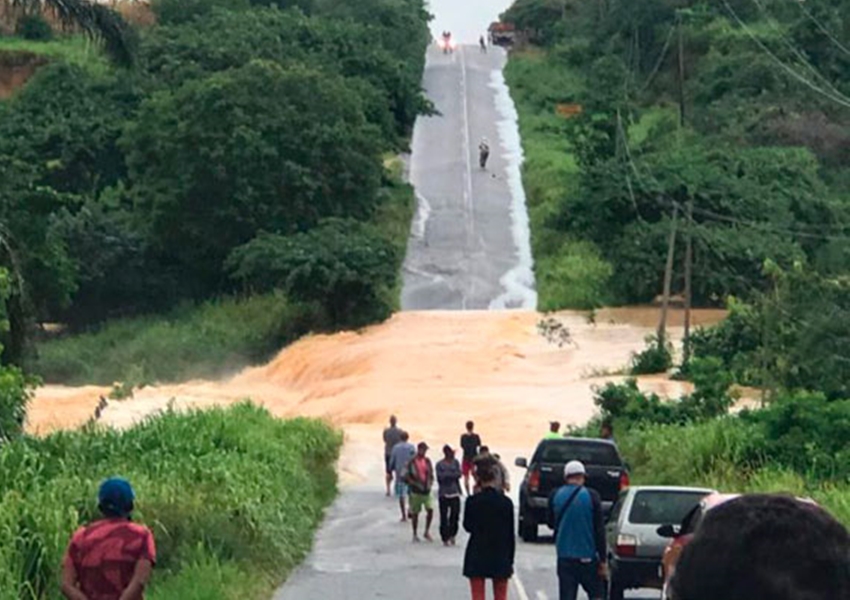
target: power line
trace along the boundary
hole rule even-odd
[[[659,71],[662,65],[676,29],[675,27],[671,27],[668,33],[668,35],[655,66],[644,84],[639,91],[642,92],[648,88]]]
[[[839,97],[849,102],[850,99],[834,86],[834,84],[811,64],[807,56],[793,41],[788,38],[764,5],[760,0],[752,0],[757,7],[778,34],[780,38],[791,51],[801,62],[803,67],[807,68],[815,78],[822,80],[831,91]]]
[[[795,79],[804,84],[814,91],[846,108],[850,108],[850,99],[842,95],[836,96],[820,87],[805,77],[789,66],[766,46],[754,33],[747,24],[743,21],[729,4],[727,0],[721,0],[726,9],[748,36],[753,41],[784,70]]]
[[[818,28],[829,39],[840,49],[850,57],[850,49],[837,39],[837,37],[830,32],[826,27],[805,5],[804,0],[789,0],[793,3],[797,5]]]
[[[777,227],[769,224],[741,219],[725,215],[703,208],[694,207],[692,211],[710,220],[734,224],[772,233],[782,234],[811,239],[834,241],[850,241],[850,236],[817,233]],[[643,183],[643,177],[628,149],[628,141],[623,141],[626,148],[626,158],[639,183]],[[681,202],[661,191],[657,202],[664,198],[668,203],[667,209],[674,205],[679,211],[687,209]],[[649,177],[656,187],[661,187],[660,182],[649,172]]]

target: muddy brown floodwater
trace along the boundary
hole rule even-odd
[[[100,420],[107,425],[121,428],[171,405],[181,408],[225,405],[249,398],[281,417],[300,415],[325,418],[345,430],[347,441],[340,468],[349,480],[372,476],[381,467],[375,459],[380,453],[380,432],[392,412],[416,440],[426,439],[436,451],[445,442],[456,443],[464,422],[472,418],[485,441],[507,453],[532,448],[546,429],[549,420],[556,419],[566,424],[581,424],[594,414],[592,387],[623,377],[609,374],[622,370],[633,352],[642,349],[645,335],[653,332],[658,315],[657,308],[599,310],[592,325],[581,313],[561,313],[558,317],[569,329],[574,343],[559,349],[537,334],[538,313],[522,311],[400,312],[386,322],[357,332],[309,336],[281,351],[268,365],[248,369],[228,379],[148,387],[136,392],[134,399],[110,402]],[[99,395],[108,393],[107,388],[47,386],[39,390],[30,411],[29,429],[36,433],[78,426],[93,414]],[[640,379],[642,388],[675,397],[687,385],[657,376]],[[708,324],[723,318],[723,311],[696,311],[695,323]],[[681,337],[681,312],[674,311],[670,318],[672,339]]]

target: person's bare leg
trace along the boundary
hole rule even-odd
[[[466,492],[467,497],[470,493],[469,482],[469,475],[468,473],[463,476],[464,487]]]
[[[387,473],[385,478],[386,482],[386,496],[390,498],[391,492],[391,485],[393,480],[393,476],[391,473]]]
[[[419,512],[410,515],[413,533],[413,542],[419,542],[418,532]]]
[[[399,497],[400,512],[401,510],[401,517],[400,521],[402,522],[406,522],[407,520],[407,516],[406,505],[404,496]]]
[[[427,509],[426,514],[426,522],[425,529],[424,538],[429,541],[433,541],[433,540],[430,534],[430,530],[433,519],[434,512],[433,509]]]

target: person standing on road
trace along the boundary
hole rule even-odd
[[[565,485],[553,491],[549,499],[549,522],[555,532],[560,600],[576,600],[579,584],[583,588],[590,600],[601,600],[604,596],[603,581],[607,580],[606,541],[601,498],[595,490],[585,487],[586,473],[584,465],[578,461],[570,461],[564,468]]]
[[[606,420],[601,423],[600,429],[600,438],[611,442],[616,444],[614,437],[613,422]]]
[[[462,474],[460,464],[455,457],[454,451],[448,444],[443,447],[444,458],[436,464],[436,476],[438,484],[438,496],[440,515],[440,534],[444,545],[455,545],[459,522],[461,493],[460,482]]]
[[[464,486],[467,495],[470,495],[470,477],[473,472],[474,466],[474,459],[479,454],[479,450],[481,446],[481,439],[478,434],[474,432],[474,424],[472,420],[466,422],[466,432],[460,437],[460,445],[463,453],[462,458],[462,471]]]
[[[543,439],[560,439],[563,437],[560,431],[560,423],[557,421],[551,421],[549,425],[550,425],[549,432],[546,433]]]
[[[482,138],[482,139],[479,145],[479,161],[481,170],[486,169],[486,167],[490,153],[490,147],[487,138]]]
[[[145,588],[150,578],[156,559],[156,550],[152,532],[144,526],[131,522],[130,516],[134,508],[135,494],[129,482],[120,478],[112,478],[103,482],[98,492],[98,506],[103,518],[77,530],[70,542],[63,561],[61,591],[68,600],[142,600]]]
[[[391,492],[391,486],[393,479],[393,471],[390,467],[390,459],[393,448],[401,441],[401,435],[402,431],[397,425],[397,417],[393,414],[389,420],[389,427],[385,428],[383,432],[385,466],[386,496],[390,498]]]
[[[499,455],[491,452],[488,446],[481,446],[479,454],[474,458],[475,472],[475,484],[472,492],[477,494],[481,487],[477,474],[478,469],[483,465],[493,466],[496,478],[495,483],[495,487],[505,493],[510,492],[510,483],[509,472],[502,462]]]
[[[495,464],[491,460],[481,463],[477,475],[481,488],[481,492],[467,498],[464,513],[463,527],[470,535],[465,554],[463,570],[464,577],[469,578],[472,600],[486,600],[486,579],[493,579],[494,600],[507,600],[508,582],[513,575],[513,568],[515,555],[514,514],[513,502],[498,488]]]
[[[408,486],[405,480],[408,465],[416,453],[416,449],[409,441],[409,435],[406,431],[402,431],[400,435],[400,442],[393,447],[390,458],[390,468],[395,475],[395,484],[394,489],[396,498],[398,498],[401,515],[401,522],[407,522],[408,513],[406,503],[409,492]]]
[[[414,542],[419,542],[418,532],[419,514],[425,509],[426,519],[424,537],[427,541],[433,541],[429,531],[433,520],[433,502],[431,491],[435,477],[432,462],[426,455],[429,446],[423,441],[418,444],[416,454],[408,464],[405,479],[410,488],[410,514],[412,525]]]

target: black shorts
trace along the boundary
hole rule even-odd
[[[390,468],[390,464],[391,456],[389,455],[385,455],[385,473],[388,474],[392,474],[392,469]]]

